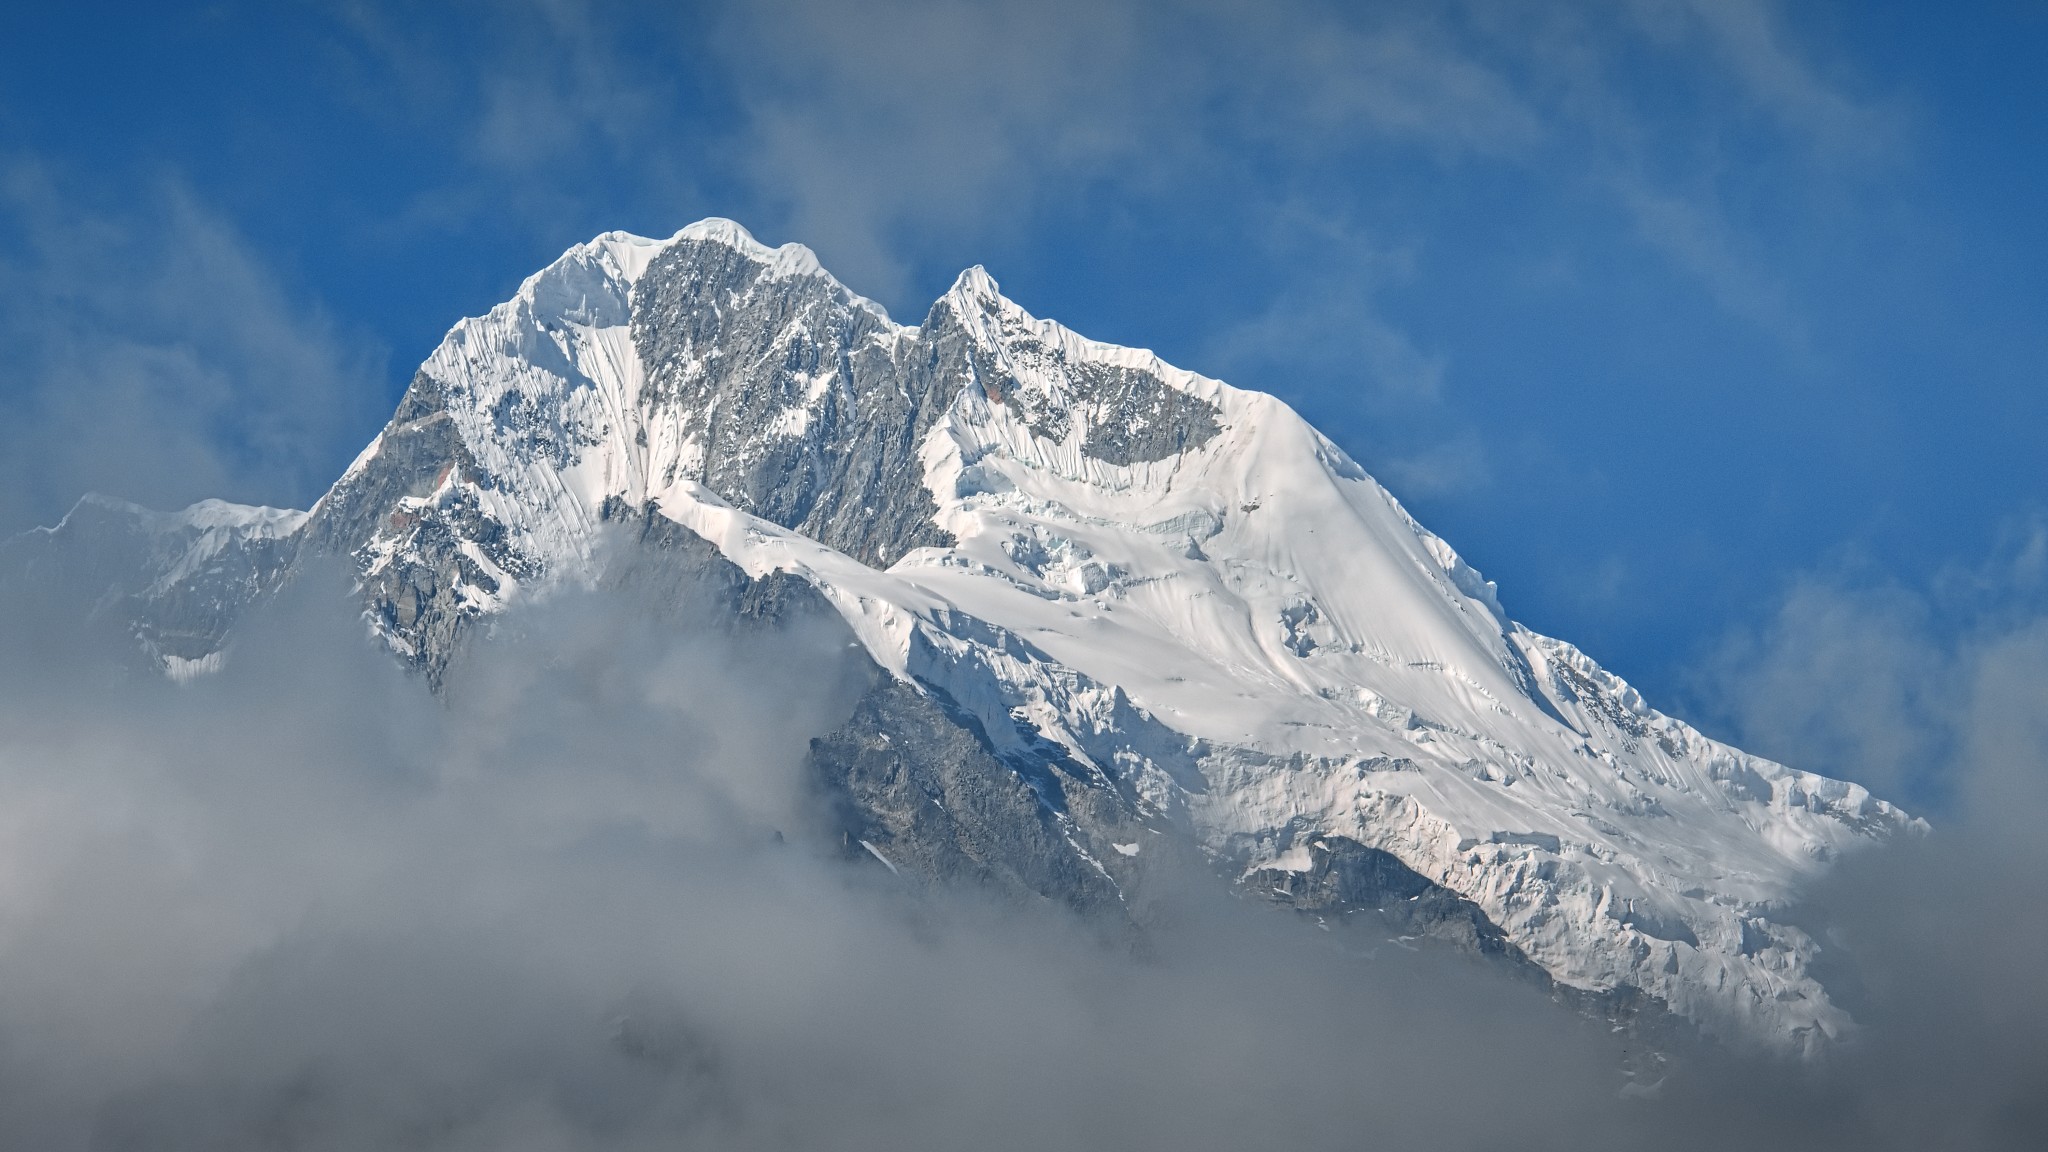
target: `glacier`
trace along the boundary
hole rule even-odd
[[[606,533],[637,523],[642,539],[703,542],[746,580],[800,589],[836,613],[878,667],[877,686],[847,730],[815,751],[858,779],[878,817],[846,843],[891,869],[997,868],[1039,893],[1121,904],[1177,844],[1249,891],[1310,911],[1422,897],[1469,911],[1469,933],[1584,995],[1640,998],[1713,1034],[1811,1056],[1855,1027],[1811,972],[1821,946],[1786,916],[1804,886],[1842,854],[1925,825],[1859,787],[1750,756],[1659,712],[1577,648],[1515,624],[1490,584],[1345,453],[1278,399],[1167,365],[1150,352],[1095,342],[1019,308],[981,268],[968,269],[915,326],[841,285],[803,245],[764,246],[733,221],[711,219],[659,240],[612,232],[573,248],[486,315],[460,321],[420,367],[391,421],[310,511],[242,510],[213,501],[173,515],[87,501],[62,525],[0,545],[10,570],[75,568],[61,542],[91,535],[94,589],[116,568],[133,574],[92,610],[131,618],[146,655],[171,675],[199,675],[222,658],[234,618],[309,556],[348,557],[372,628],[398,657],[438,684],[465,633],[521,602],[604,579]],[[940,829],[890,799],[914,774],[950,822]],[[1013,848],[1000,822],[1038,822]]]

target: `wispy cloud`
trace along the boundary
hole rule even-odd
[[[1717,306],[1777,338],[1788,352],[1801,359],[1810,355],[1809,335],[1789,290],[1726,217],[1710,191],[1688,195],[1658,186],[1639,172],[1616,171],[1608,176],[1612,189],[1632,220],[1638,236],[1699,285]]]
[[[2048,689],[2048,678],[2024,669],[2048,622],[2048,527],[2037,517],[2014,522],[1987,558],[1975,563],[1951,563],[1918,587],[1852,558],[1794,580],[1770,620],[1730,634],[1700,676],[1699,689],[1710,709],[1745,746],[1799,766],[1865,783],[1882,794],[1987,821],[2030,810],[1988,801],[1979,788],[2026,779],[2048,787],[2048,770],[2035,743],[2025,755],[1989,754],[1984,741],[2012,741],[2034,714],[2024,697]]]
[[[1188,143],[1185,132],[1153,133],[1191,98],[1183,68],[1147,71],[1147,20],[1135,6],[1062,1],[1028,7],[920,0],[853,6],[796,1],[734,7],[726,13],[718,42],[739,103],[736,155],[757,196],[850,280],[886,297],[901,290],[908,262],[930,238],[1021,226],[1040,203],[1127,159],[1149,138],[1153,156],[1128,174],[1141,182]]]
[[[1791,43],[1786,17],[1789,9],[1773,0],[1628,0],[1640,26],[1675,44],[1697,38],[1722,62],[1748,99],[1759,109],[1829,152],[1870,158],[1904,145],[1907,122],[1901,109],[1884,99],[1850,90],[1828,75],[1811,53],[1811,46]]]
[[[895,286],[895,268],[930,233],[1025,221],[1038,204],[1103,179],[1138,190],[1213,177],[1225,157],[1260,156],[1281,187],[1386,148],[1416,148],[1444,163],[1471,156],[1513,161],[1525,177],[1563,182],[1614,172],[1614,193],[1643,224],[1644,237],[1743,314],[1762,317],[1774,302],[1746,302],[1768,275],[1739,263],[1726,215],[1713,199],[1714,141],[1762,116],[1811,152],[1868,154],[1873,141],[1898,139],[1896,116],[1833,85],[1791,44],[1772,4],[1625,3],[1558,14],[1501,4],[1385,5],[1365,11],[1302,0],[1275,5],[1082,4],[1031,13],[946,0],[903,0],[855,9],[795,1],[741,9],[721,36],[739,98],[744,161],[764,198],[787,205],[792,231],[844,249],[850,271]],[[1653,129],[1645,105],[1691,82],[1704,87],[1672,140],[1668,115]],[[1698,155],[1667,176],[1647,175],[1690,150]]]
[[[1445,353],[1420,347],[1385,311],[1384,298],[1399,295],[1418,258],[1413,249],[1381,243],[1371,229],[1297,203],[1273,213],[1264,243],[1292,264],[1288,284],[1258,312],[1215,333],[1201,349],[1204,367],[1239,384],[1269,391],[1308,407],[1333,397],[1370,468],[1403,494],[1432,496],[1474,491],[1489,480],[1487,451],[1468,421],[1458,418],[1445,384],[1453,364]]]
[[[315,304],[296,298],[233,226],[200,202],[174,177],[163,177],[136,200],[117,205],[86,193],[60,171],[33,158],[14,157],[0,167],[0,289],[11,302],[0,321],[10,353],[0,397],[8,409],[0,430],[0,516],[15,529],[49,519],[85,490],[97,490],[158,506],[177,506],[206,496],[302,503],[318,495],[352,451],[349,442],[367,438],[385,401],[381,351],[340,331]]]
[[[1357,6],[1302,0],[1275,3],[1056,0],[1027,8],[952,0],[885,0],[860,6],[799,0],[714,4],[691,10],[532,0],[429,22],[369,0],[337,9],[350,38],[378,64],[358,81],[420,131],[440,136],[473,170],[418,195],[412,211],[422,222],[513,211],[562,240],[565,230],[598,228],[592,209],[633,187],[636,212],[710,210],[739,217],[769,237],[809,242],[855,288],[915,312],[909,285],[1002,250],[1107,190],[1122,212],[1166,211],[1202,188],[1239,188],[1256,201],[1319,203],[1338,218],[1370,211],[1377,195],[1414,200],[1417,183],[1392,190],[1393,172],[1500,181],[1532,196],[1590,203],[1730,315],[1757,326],[1797,357],[1807,355],[1807,322],[1767,243],[1747,224],[1756,196],[1792,194],[1806,202],[1896,154],[1907,136],[1897,107],[1856,87],[1797,37],[1789,11],[1766,1],[1624,0],[1570,8],[1473,0]],[[1384,309],[1356,317],[1356,328],[1385,322]]]
[[[738,10],[720,39],[739,97],[742,161],[765,202],[782,205],[791,231],[820,245],[856,279],[871,279],[885,294],[901,284],[904,263],[928,250],[934,237],[1021,231],[1037,211],[1104,181],[1141,196],[1212,179],[1244,153],[1269,152],[1283,184],[1290,170],[1369,140],[1414,145],[1442,155],[1513,153],[1543,132],[1539,118],[1502,75],[1460,48],[1439,21],[1398,6],[1369,17],[1319,3],[1069,4],[1027,10],[943,0],[902,0],[858,8],[794,0]]]

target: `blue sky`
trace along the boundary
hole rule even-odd
[[[205,496],[304,506],[376,431],[415,366],[455,318],[485,310],[568,245],[614,227],[661,236],[702,215],[734,216],[767,241],[803,240],[847,283],[913,321],[964,265],[983,263],[1024,306],[1100,339],[1151,347],[1181,365],[1282,395],[1332,435],[1494,580],[1519,619],[1578,643],[1666,706],[1776,755],[1939,803],[1909,762],[1954,736],[1944,683],[1968,675],[1972,645],[2035,622],[2044,590],[2048,201],[2048,6],[1656,0],[1571,4],[1052,1],[1012,7],[922,0],[639,6],[549,1],[415,6],[365,3],[8,5],[0,19],[0,531],[52,520],[86,488],[171,507]]]

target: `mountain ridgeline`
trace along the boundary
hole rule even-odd
[[[1853,1025],[1812,973],[1819,945],[1784,915],[1804,884],[1843,852],[1918,826],[1862,789],[1746,755],[1663,715],[1578,650],[1513,623],[1490,584],[1286,405],[1033,318],[972,268],[912,327],[840,285],[801,245],[766,248],[733,223],[710,219],[662,241],[611,233],[571,250],[489,314],[460,322],[419,369],[387,426],[308,513],[207,503],[170,515],[90,498],[60,524],[0,544],[0,577],[125,640],[137,663],[189,678],[231,659],[235,622],[311,564],[345,564],[375,636],[437,691],[455,674],[471,634],[556,588],[705,586],[735,629],[801,617],[839,630],[873,665],[849,720],[812,746],[808,768],[848,857],[882,861],[908,881],[970,882],[1143,923],[1152,878],[1191,867],[1308,915],[1376,915],[1397,939],[1434,938],[1491,958],[1638,1029],[1677,1023],[1793,1052],[1819,1053]]]

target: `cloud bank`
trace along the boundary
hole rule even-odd
[[[1052,908],[997,907],[971,891],[917,895],[885,870],[832,853],[801,771],[807,739],[843,719],[864,673],[840,630],[796,628],[737,641],[729,628],[663,607],[570,595],[534,610],[475,651],[439,701],[367,643],[334,588],[300,588],[244,635],[223,674],[184,686],[103,676],[95,665],[9,669],[0,761],[0,1143],[47,1148],[225,1148],[738,1147],[1227,1147],[1272,1140],[1345,1147],[1364,1125],[1404,1145],[1441,1126],[1506,1135],[1537,1114],[1567,1129],[1608,1104],[1622,1079],[1589,1031],[1529,989],[1456,964],[1437,972],[1401,953],[1368,963],[1300,925],[1194,897],[1136,953],[1129,933]],[[1470,1102],[1435,1085],[1498,1045],[1520,1069]]]
[[[830,620],[744,633],[694,601],[568,591],[508,618],[458,665],[439,699],[368,641],[337,580],[307,579],[249,625],[221,674],[186,684],[108,674],[97,653],[7,665],[0,704],[0,1144],[44,1148],[504,1148],[1305,1147],[1838,1148],[2024,1147],[2048,1128],[2034,1101],[2043,1006],[2028,960],[2040,946],[2041,836],[2026,820],[1953,824],[1922,845],[1853,860],[1803,915],[1827,940],[1865,1032],[1818,1068],[1684,1045],[1649,1059],[1527,984],[1457,953],[1396,949],[1371,924],[1317,925],[1225,895],[1218,878],[1192,875],[1141,931],[955,889],[922,890],[837,847],[803,768],[808,740],[842,721],[868,670]],[[1972,704],[1986,719],[1956,762],[1993,813],[2038,803],[2048,699],[2048,631],[2035,626],[1988,650]],[[9,649],[48,621],[4,619]]]

